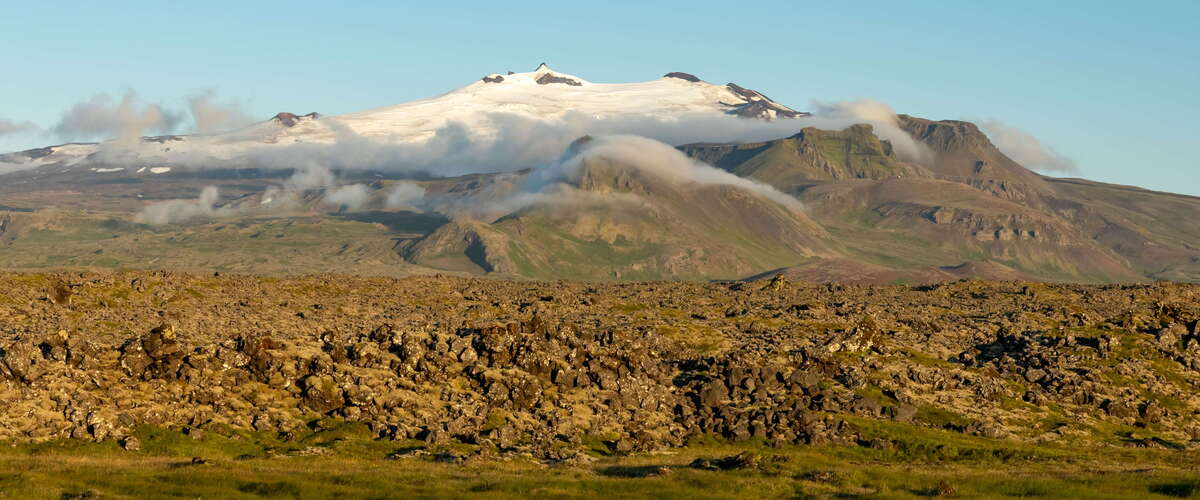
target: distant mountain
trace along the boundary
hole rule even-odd
[[[229,132],[209,135],[181,135],[146,137],[133,141],[51,146],[0,156],[0,161],[25,165],[87,168],[96,173],[150,174],[144,167],[168,168],[179,162],[238,161],[255,152],[299,144],[329,144],[349,138],[366,138],[382,144],[414,144],[429,140],[455,126],[478,138],[496,135],[513,117],[553,125],[577,117],[592,120],[638,117],[668,119],[675,117],[732,116],[767,120],[808,116],[775,102],[759,92],[732,83],[717,86],[685,73],[675,72],[648,82],[611,84],[593,83],[575,76],[554,71],[543,63],[533,72],[488,75],[465,87],[434,97],[376,109],[334,116],[280,112],[271,119]]]
[[[839,123],[836,131],[812,127],[807,115],[736,84],[715,85],[680,71],[643,83],[598,84],[542,66],[532,72],[495,74],[441,96],[334,117],[285,113],[243,129],[221,134],[148,137],[134,141],[60,145],[4,155],[0,160],[29,167],[0,177],[0,261],[19,267],[70,265],[284,272],[321,270],[378,273],[446,272],[556,279],[739,279],[785,273],[800,280],[865,283],[920,283],[973,277],[1126,283],[1157,279],[1200,280],[1200,198],[1038,174],[1004,155],[974,123],[899,115],[884,123]],[[507,133],[536,138],[558,133],[537,159],[490,168],[489,157],[470,174],[378,168],[335,169],[323,182],[296,182],[304,166],[330,159],[305,148],[268,166],[251,161],[264,153],[294,146],[330,145],[321,155],[370,155],[372,147],[437,143],[450,164],[473,137],[502,137]],[[647,139],[610,137],[580,140],[553,161],[571,139],[560,140],[577,118],[610,124],[613,132],[645,132],[645,127],[704,128],[713,119],[780,132],[767,141],[664,145]],[[179,213],[184,225],[140,226],[136,214],[152,203]]]

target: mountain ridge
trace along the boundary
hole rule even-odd
[[[519,277],[596,279],[738,279],[773,271],[815,279],[922,281],[978,277],[1121,283],[1154,279],[1200,281],[1200,229],[1186,222],[1200,217],[1200,198],[1038,174],[1008,157],[972,122],[931,120],[904,114],[820,121],[736,84],[717,85],[680,71],[643,83],[604,84],[557,72],[544,64],[531,73],[491,74],[462,88],[426,99],[335,117],[281,113],[264,122],[222,135],[146,137],[137,144],[151,153],[111,150],[115,143],[69,144],[19,152],[31,168],[0,176],[0,215],[11,212],[0,247],[24,265],[37,261],[17,252],[48,252],[44,262],[143,264],[124,248],[108,257],[52,256],[61,249],[88,245],[111,227],[127,249],[150,232],[129,222],[186,223],[154,230],[173,243],[226,229],[220,220],[282,221],[311,217],[333,235],[372,234],[370,269],[382,269],[390,259],[377,257],[377,248],[392,248],[403,272],[446,272]],[[631,112],[651,121],[626,123],[636,135],[644,127],[702,128],[718,121],[768,134],[768,139],[671,144],[606,132],[578,140],[569,122],[593,112],[597,124]],[[500,142],[515,134],[547,139],[535,156],[512,148],[484,149],[479,171],[395,170],[389,157],[427,138],[446,163],[481,159],[454,155],[490,133]],[[160,152],[187,158],[209,146],[213,157],[298,149],[269,166],[246,165],[245,160],[192,164],[157,160]],[[366,156],[382,168],[308,169],[340,156]],[[64,247],[57,232],[66,226],[78,231]],[[497,121],[499,115],[533,120],[538,126]],[[146,207],[180,216],[143,217]],[[38,248],[37,241],[61,241],[58,247]],[[306,254],[319,267],[321,254]],[[105,227],[87,227],[106,217]]]
[[[505,124],[496,122],[496,113],[536,122],[558,123],[567,120],[603,120],[634,116],[667,119],[677,116],[728,116],[767,120],[808,116],[769,99],[761,93],[734,84],[720,85],[665,76],[654,80],[634,83],[594,83],[570,74],[556,72],[544,63],[531,73],[490,74],[478,81],[443,94],[389,106],[331,116],[314,112],[302,115],[283,111],[264,121],[222,133],[130,138],[92,143],[71,143],[2,154],[0,161],[29,166],[120,163],[110,168],[138,167],[153,164],[179,166],[204,162],[239,161],[258,152],[295,144],[330,144],[346,140],[372,140],[384,145],[420,144],[437,139],[438,134],[461,126],[475,136],[484,139],[495,136]]]

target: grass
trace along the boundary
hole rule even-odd
[[[657,327],[657,333],[700,355],[713,355],[724,350],[727,344],[726,337],[718,331],[708,326],[698,325],[679,324],[674,326],[664,325]]]
[[[496,458],[458,464],[440,463],[427,458],[385,459],[393,451],[425,448],[422,442],[372,440],[355,424],[322,420],[287,444],[274,434],[209,430],[198,440],[174,430],[141,428],[142,451],[123,451],[114,442],[94,443],[64,441],[0,450],[0,498],[77,498],[90,492],[97,498],[590,498],[927,498],[935,495],[956,498],[1199,498],[1195,453],[1126,448],[1063,449],[995,440],[854,417],[848,421],[867,438],[882,438],[894,444],[888,449],[848,446],[770,448],[757,441],[733,444],[709,437],[694,440],[689,446],[674,451],[605,457],[604,436],[594,436],[597,459],[587,466],[549,466],[527,458]],[[730,470],[705,470],[688,467],[694,460],[726,457],[741,453],[757,458],[762,465]],[[319,455],[288,452],[313,447],[327,450]]]
[[[29,229],[7,245],[0,245],[0,262],[4,267],[29,269],[55,267],[138,268],[247,272],[263,274],[289,274],[321,272],[333,267],[369,275],[403,274],[405,263],[392,249],[397,232],[382,223],[334,217],[255,218],[227,219],[204,223],[156,227],[123,222],[105,215],[73,214],[44,227]]]

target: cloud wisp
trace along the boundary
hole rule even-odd
[[[127,91],[119,100],[115,100],[108,94],[102,93],[75,104],[63,113],[58,123],[49,130],[61,140],[80,141],[114,139],[119,142],[136,140],[144,134],[164,134],[173,130],[184,120],[181,113],[169,110],[160,105],[142,102],[134,91]]]
[[[831,102],[814,101],[814,116],[805,119],[812,127],[830,130],[842,130],[852,125],[864,123],[872,125],[877,136],[892,143],[898,156],[903,160],[920,162],[932,159],[932,154],[927,147],[900,128],[896,112],[888,105],[879,101],[868,99]]]
[[[156,203],[147,206],[134,218],[138,222],[157,225],[185,222],[202,219],[207,219],[234,214],[231,210],[216,206],[220,198],[219,189],[214,186],[208,186],[202,190],[198,198],[191,200],[173,200]]]
[[[253,123],[253,119],[243,112],[239,103],[219,101],[215,91],[210,89],[193,93],[185,98],[182,107],[146,102],[133,90],[126,91],[118,100],[108,93],[100,93],[76,103],[63,112],[58,122],[48,130],[57,139],[67,141],[111,141],[119,143],[132,143],[142,136],[151,135],[193,133],[208,134],[230,130]]]
[[[199,134],[209,134],[227,131],[253,124],[256,120],[243,111],[243,106],[235,102],[219,102],[215,90],[209,89],[191,95],[187,98],[188,112],[191,118],[191,132]]]
[[[32,133],[40,131],[40,128],[35,124],[31,122],[25,121],[20,122],[8,119],[0,118],[0,137],[11,135]]]
[[[613,135],[591,139],[577,147],[571,148],[563,159],[531,172],[524,185],[524,192],[533,193],[546,192],[556,184],[577,185],[587,162],[596,159],[607,160],[625,167],[638,169],[673,184],[725,185],[735,187],[764,197],[797,212],[802,211],[803,207],[797,199],[779,191],[773,187],[750,179],[738,176],[692,159],[670,145],[645,137],[630,135]]]
[[[425,189],[415,182],[405,181],[394,182],[388,186],[357,183],[342,183],[334,173],[322,168],[312,168],[297,172],[280,186],[269,187],[257,196],[257,203],[251,203],[255,198],[235,200],[222,204],[218,186],[206,186],[196,199],[168,200],[147,205],[134,219],[139,222],[154,225],[160,225],[193,222],[216,218],[261,214],[274,214],[321,209],[337,212],[373,209],[400,209],[421,211],[425,209]],[[305,205],[304,199],[314,200],[316,205]]]
[[[1040,140],[1031,134],[994,119],[980,121],[978,124],[1000,151],[1021,165],[1035,170],[1073,174],[1079,173],[1079,168],[1073,160],[1059,153],[1052,148],[1043,144]]]
[[[350,212],[372,209],[399,209],[442,213],[447,216],[492,219],[534,204],[622,203],[627,202],[644,203],[648,201],[632,193],[593,191],[580,186],[581,177],[589,162],[604,160],[625,168],[637,169],[660,181],[673,185],[723,185],[738,188],[772,201],[789,210],[800,212],[804,208],[798,200],[767,185],[729,173],[691,159],[670,145],[640,136],[616,135],[598,137],[571,148],[557,160],[542,164],[525,174],[512,177],[516,183],[512,188],[499,191],[485,189],[466,196],[428,195],[424,187],[415,182],[403,181],[386,184],[343,183],[329,170],[319,167],[299,170],[279,187],[269,189],[260,195],[258,203],[231,203],[218,206],[219,192],[215,186],[207,187],[197,199],[160,202],[147,206],[136,219],[141,222],[156,225],[189,222],[212,218],[256,214],[283,213],[299,209]],[[316,202],[306,206],[303,199]]]

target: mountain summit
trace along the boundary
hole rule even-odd
[[[237,130],[213,135],[171,136],[170,142],[143,137],[141,141],[121,141],[120,148],[114,143],[62,145],[4,155],[1,160],[30,166],[92,164],[110,162],[118,150],[122,163],[163,164],[181,161],[238,161],[258,150],[304,144],[326,144],[365,139],[379,145],[425,144],[439,136],[460,135],[477,139],[494,138],[515,121],[552,126],[580,122],[590,123],[621,120],[679,121],[708,116],[733,116],[750,119],[771,120],[793,118],[808,115],[775,102],[761,93],[733,84],[715,85],[683,73],[672,73],[654,80],[636,83],[595,83],[571,74],[558,72],[543,63],[530,73],[492,73],[473,83],[441,95],[380,108],[334,116],[279,113],[271,119]]]
[[[972,277],[1125,283],[1149,279],[1200,280],[1200,198],[1040,175],[1008,157],[975,124],[954,120],[932,120],[876,109],[810,117],[739,84],[712,84],[693,74],[677,71],[640,83],[598,83],[542,65],[529,72],[492,73],[444,95],[338,116],[284,113],[242,129],[211,135],[174,135],[46,147],[0,157],[1,162],[26,166],[0,177],[0,261],[14,268],[55,262],[89,266],[217,267],[252,272],[344,271],[399,274],[438,271],[545,278],[628,279],[735,279],[786,273],[799,279],[850,282],[923,282]],[[206,222],[238,218],[236,225]]]

